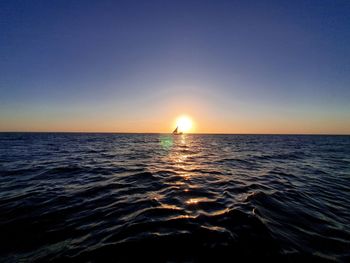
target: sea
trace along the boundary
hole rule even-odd
[[[0,262],[252,262],[350,262],[350,136],[292,135],[211,135],[189,134],[180,135],[158,134],[64,133],[0,133]]]

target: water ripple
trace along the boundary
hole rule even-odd
[[[231,262],[235,260],[304,261],[339,261],[348,262],[350,258],[350,187],[349,183],[350,167],[350,136],[340,136],[185,135],[181,136],[132,134],[61,134],[1,133],[0,138],[0,243],[0,260],[5,262],[24,261],[46,262],[51,261],[98,262],[102,261],[133,262],[145,261],[160,262]]]

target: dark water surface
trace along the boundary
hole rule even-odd
[[[302,261],[350,261],[350,136],[200,135],[171,136],[151,134],[105,134],[1,133],[0,141],[0,261],[10,262],[25,261],[100,261],[175,262],[227,262],[250,260],[261,260],[298,262]]]

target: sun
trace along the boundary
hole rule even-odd
[[[193,125],[192,121],[189,117],[185,116],[182,116],[177,119],[176,123],[179,132],[189,132],[191,129]]]

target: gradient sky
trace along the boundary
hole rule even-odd
[[[323,0],[307,1],[126,1],[10,1],[0,1],[0,131],[83,131],[138,132],[169,132],[173,131],[175,118],[184,114],[191,116],[195,123],[193,132],[214,133],[317,133],[350,134],[350,1]]]

